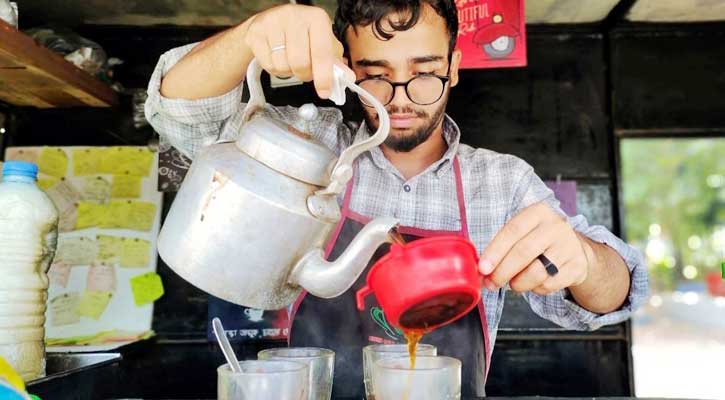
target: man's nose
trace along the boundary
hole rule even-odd
[[[410,104],[411,100],[409,99],[404,86],[398,86],[394,88],[393,97],[389,104],[397,107],[404,108]]]

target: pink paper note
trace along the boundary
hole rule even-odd
[[[58,262],[51,265],[47,274],[49,279],[52,284],[58,285],[65,288],[67,286],[70,275],[71,270],[71,266],[62,262]]]
[[[115,291],[116,285],[116,277],[115,268],[112,264],[93,263],[89,269],[87,279],[87,291],[106,292],[111,292]]]

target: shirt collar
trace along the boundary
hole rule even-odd
[[[432,170],[437,176],[451,168],[453,159],[457,153],[461,135],[459,127],[451,117],[445,113],[443,123],[443,137],[449,147],[441,158],[426,169],[422,174],[426,173]],[[385,156],[379,146],[370,150],[370,155],[375,165],[380,169],[392,171],[402,179],[403,179],[397,170]],[[359,140],[369,137],[365,122],[362,122],[359,127],[356,136]]]

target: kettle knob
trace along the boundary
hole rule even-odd
[[[317,107],[310,103],[308,103],[301,106],[298,110],[299,123],[295,124],[295,128],[305,133],[310,134],[310,125],[312,121],[316,120],[319,114]]]
[[[298,114],[300,118],[308,122],[313,120],[317,118],[319,112],[316,106],[315,107],[312,103],[308,103],[301,106],[298,110]]]

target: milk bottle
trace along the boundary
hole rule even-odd
[[[54,255],[57,241],[58,214],[54,205],[47,195],[36,186],[37,165],[20,161],[9,161],[4,164],[0,186],[0,353],[26,381],[43,376],[45,372],[44,326],[48,281],[46,273]]]

